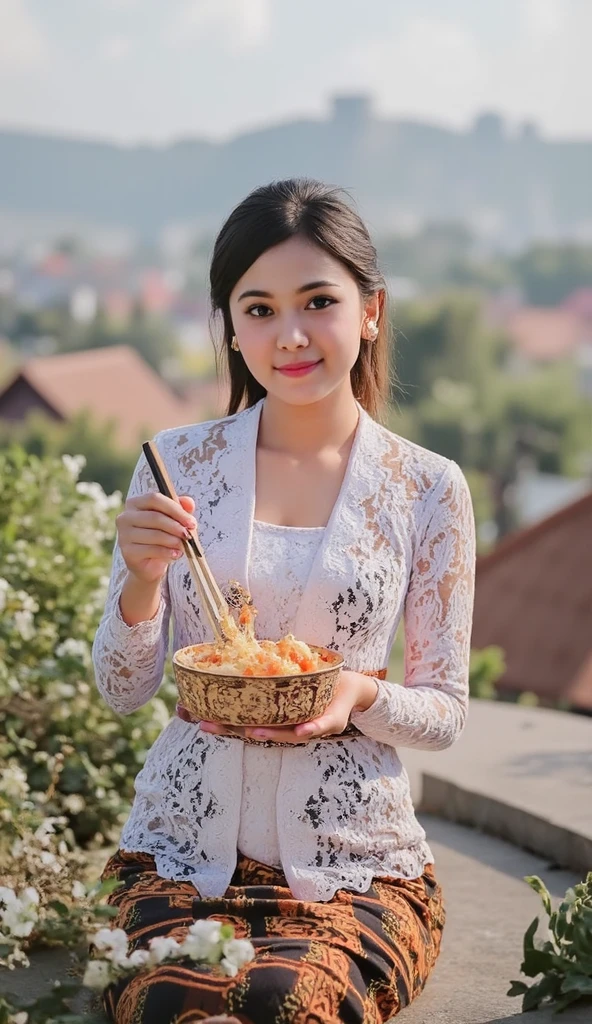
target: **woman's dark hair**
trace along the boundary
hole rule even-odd
[[[260,187],[252,192],[233,210],[220,231],[215,243],[210,269],[210,290],[213,315],[221,313],[223,322],[223,336],[217,356],[228,369],[231,384],[228,414],[234,414],[243,406],[252,406],[266,394],[266,390],[249,371],[241,354],[230,347],[234,332],[229,305],[230,296],[237,283],[250,266],[267,250],[293,237],[301,237],[318,246],[342,263],[357,281],[362,296],[365,300],[378,291],[382,296],[378,338],[373,342],[362,341],[359,357],[351,371],[353,395],[372,416],[380,415],[388,390],[388,320],[385,300],[386,288],[384,279],[378,267],[376,250],[361,218],[349,204],[343,191],[313,180],[289,179]]]

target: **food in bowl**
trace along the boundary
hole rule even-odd
[[[205,643],[189,646],[176,651],[173,658],[173,666],[181,703],[195,718],[237,726],[294,725],[322,715],[332,699],[339,674],[343,665],[343,657],[337,652],[307,644],[289,635],[277,641],[257,640],[254,634],[255,608],[243,603],[238,618],[238,624],[233,620],[225,630],[228,639],[219,643]]]
[[[319,652],[290,634],[277,641],[257,640],[254,633],[255,608],[245,604],[240,610],[238,627],[226,629],[231,638],[223,642],[199,645],[179,652],[179,661],[187,667],[210,671],[226,675],[234,675],[246,677],[283,676],[315,672],[333,663],[330,655]]]

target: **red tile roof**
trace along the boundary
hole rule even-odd
[[[61,418],[68,420],[85,409],[98,421],[115,421],[117,442],[125,446],[137,446],[141,437],[149,436],[162,429],[200,420],[199,410],[194,403],[181,400],[135,350],[127,346],[113,346],[46,357],[32,358],[23,364],[16,379],[24,379]],[[14,379],[5,391],[15,384]]]
[[[566,308],[550,308],[524,307],[511,314],[506,321],[506,329],[511,340],[522,355],[535,360],[553,360],[571,355],[577,348],[582,338],[583,322],[580,316],[573,310]]]
[[[475,609],[473,631],[473,646],[481,648],[491,644],[499,645],[505,652],[507,670],[499,685],[500,689],[533,692],[550,701],[565,699],[575,706],[592,710],[592,491],[582,498],[544,520],[503,540],[494,551],[478,560]]]

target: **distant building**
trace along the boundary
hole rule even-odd
[[[592,336],[592,332],[578,314],[567,308],[530,307],[526,306],[511,314],[504,325],[517,353],[530,361],[547,362],[574,355],[580,344],[584,343],[588,334]]]
[[[504,650],[507,669],[497,688],[508,693],[534,692],[546,705],[566,700],[575,709],[592,712],[592,491],[541,522],[508,536],[492,552],[478,559],[472,644],[476,649],[496,644]]]
[[[162,429],[197,421],[204,418],[193,402],[179,397],[140,356],[135,350],[127,346],[114,346],[27,360],[0,393],[0,420],[16,423],[24,421],[31,412],[40,411],[56,422],[66,422],[83,412],[88,412],[97,423],[115,423],[115,438],[122,447],[136,447],[140,441]]]
[[[372,98],[367,95],[361,94],[359,95],[349,95],[335,96],[333,99],[333,121],[341,125],[355,129],[367,123],[372,117]]]

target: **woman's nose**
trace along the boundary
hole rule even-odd
[[[297,323],[291,322],[284,325],[280,330],[277,340],[277,344],[280,349],[291,351],[306,347],[310,344],[306,334]]]

